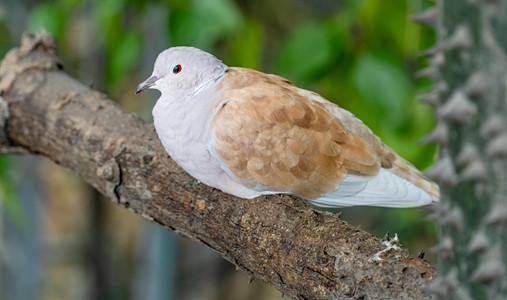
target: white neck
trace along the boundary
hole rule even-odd
[[[204,90],[206,90],[206,89],[214,84],[224,76],[225,72],[225,69],[220,75],[205,82],[196,87],[195,89],[188,94],[187,95],[186,97],[194,97]]]

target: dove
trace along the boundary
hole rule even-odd
[[[136,87],[136,94],[148,88],[160,90],[161,94],[152,111],[156,132],[166,151],[177,164],[200,182],[229,194],[246,199],[273,194],[289,194],[307,200],[312,204],[323,207],[371,206],[394,207],[417,207],[439,202],[439,187],[385,144],[361,121],[351,113],[317,94],[297,87],[284,78],[250,69],[228,66],[211,54],[193,47],[172,47],[161,52],[156,59],[152,75]]]

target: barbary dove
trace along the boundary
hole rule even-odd
[[[227,66],[214,56],[197,48],[187,47],[173,47],[161,52],[156,60],[152,76],[137,86],[136,94],[148,88],[157,89],[162,93],[153,110],[154,124],[158,135],[168,154],[185,170],[200,182],[241,198],[250,198],[270,194],[291,194],[310,201],[314,205],[328,207],[342,207],[363,205],[393,207],[416,207],[439,201],[439,187],[424,177],[418,170],[388,147],[363,123],[352,114],[313,92],[298,88],[285,78],[248,69]]]

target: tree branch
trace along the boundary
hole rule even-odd
[[[274,286],[287,295],[298,299],[387,298],[429,298],[421,292],[423,287],[434,278],[435,274],[430,264],[420,259],[409,257],[406,250],[387,249],[383,241],[340,220],[338,215],[314,210],[302,201],[286,196],[261,197],[248,201],[231,196],[201,184],[193,185],[193,179],[178,167],[168,156],[157,139],[153,126],[124,111],[106,96],[89,88],[70,77],[63,71],[57,55],[54,39],[45,33],[23,35],[21,46],[10,51],[0,65],[0,153],[25,152],[42,155],[71,170],[116,203],[144,217],[214,249],[251,276]]]

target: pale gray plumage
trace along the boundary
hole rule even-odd
[[[242,68],[229,68],[213,55],[192,47],[174,47],[163,51],[157,58],[152,76],[138,86],[136,92],[149,88],[159,89],[162,93],[153,110],[155,128],[163,145],[171,157],[191,175],[203,183],[242,198],[251,198],[267,194],[290,193],[311,201],[316,205],[333,207],[363,205],[398,207],[406,207],[426,205],[439,200],[438,186],[427,179],[411,165],[386,146],[359,120],[351,114],[314,93],[297,88],[285,79],[280,77]]]

